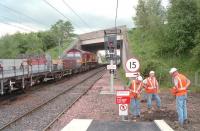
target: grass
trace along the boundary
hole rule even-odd
[[[125,72],[122,66],[120,66],[119,70],[119,74],[121,79],[123,83],[123,85],[126,85],[127,84],[129,80],[128,79],[125,75]]]

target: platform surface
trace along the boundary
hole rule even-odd
[[[152,122],[142,122],[138,123],[134,122],[119,122],[97,121],[93,120],[91,124],[87,130],[88,131],[160,131],[160,129]]]
[[[130,122],[116,121],[118,122],[110,121],[103,121],[87,119],[73,119],[69,124],[62,129],[62,131],[160,131],[160,130],[156,125],[154,122]]]

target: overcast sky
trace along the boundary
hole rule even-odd
[[[2,0],[0,3],[0,36],[7,34],[12,34],[18,31],[25,32],[44,30],[50,29],[50,26],[60,19],[66,20],[70,20],[75,28],[75,33],[83,33],[93,31],[110,27],[114,27],[114,23],[116,4],[116,0],[64,0],[67,4],[71,6],[76,12],[89,26],[89,27],[80,20],[63,2],[63,0],[46,0],[66,16],[67,18],[64,17],[57,12],[42,0]],[[126,25],[130,28],[134,26],[132,19],[133,16],[135,16],[135,9],[139,0],[119,0],[118,13],[117,25]],[[166,7],[168,3],[168,0],[163,0],[162,4]],[[17,14],[19,13],[24,14],[22,15]],[[13,11],[17,11],[18,13],[16,13]]]

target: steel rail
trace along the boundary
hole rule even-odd
[[[2,130],[8,127],[14,123],[18,121],[24,117],[32,113],[33,112],[38,110],[49,103],[54,100],[58,97],[64,94],[69,91],[75,87],[76,87],[83,82],[88,79],[95,75],[99,72],[103,71],[105,68],[103,67],[102,69],[97,71],[91,75],[90,75],[84,79],[80,81],[74,85],[73,85],[69,88],[58,94],[45,102],[36,107],[31,110],[28,111],[22,115],[18,117],[17,117],[13,120],[4,125],[5,126],[0,127],[0,130]]]

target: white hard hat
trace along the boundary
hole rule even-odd
[[[137,79],[137,80],[142,81],[143,81],[143,80],[142,76],[138,76]]]
[[[155,71],[150,71],[149,74],[155,74]]]
[[[177,69],[175,68],[171,68],[169,72],[171,74],[177,71]]]

